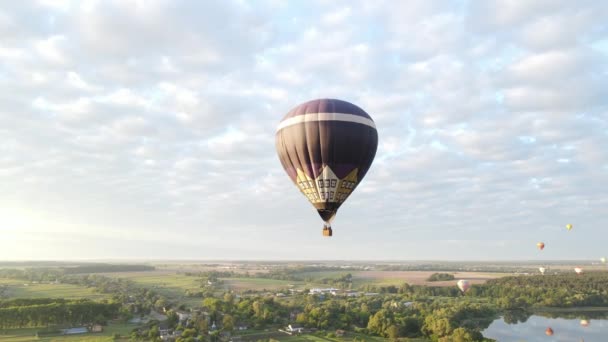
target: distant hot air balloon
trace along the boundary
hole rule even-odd
[[[589,321],[584,319],[580,321],[580,325],[584,327],[588,327],[590,323],[589,322]]]
[[[539,267],[539,271],[542,272],[540,273],[544,275],[546,270],[546,268],[544,267]]]
[[[583,269],[579,267],[575,267],[574,270],[577,274],[581,274],[583,273]]]
[[[600,260],[602,263],[606,263],[606,259],[607,260],[605,257],[601,257]]]
[[[552,336],[554,333],[553,329],[549,327],[545,330],[545,334],[548,336]]]
[[[573,225],[571,224],[567,224],[566,227],[569,232],[573,227]]]
[[[545,246],[546,245],[542,242],[538,242],[537,245],[537,247],[540,249],[538,250],[543,250]]]
[[[378,141],[378,134],[373,119],[362,109],[355,105],[345,101],[334,99],[317,99],[299,105],[287,113],[278,126],[275,139],[277,152],[283,167],[290,178],[311,203],[325,223],[323,231],[323,236],[332,236],[331,223],[339,208],[359,184],[369,170],[376,153]]]
[[[457,282],[458,289],[459,288],[463,294],[467,292],[471,285],[469,281],[467,280],[462,279]]]

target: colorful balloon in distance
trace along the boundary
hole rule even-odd
[[[359,185],[371,166],[376,153],[378,142],[378,135],[374,121],[369,114],[359,107],[351,103],[336,99],[317,99],[300,104],[287,113],[278,125],[275,137],[276,150],[281,163],[291,180],[308,199],[324,222],[323,236],[333,236],[331,223],[340,207]]]
[[[469,289],[471,285],[469,281],[467,280],[462,279],[457,282],[458,289],[459,288],[463,294],[467,292]]]
[[[546,268],[544,267],[539,267],[539,269],[540,273],[544,275],[546,270]]]
[[[584,327],[588,327],[590,323],[589,322],[589,321],[584,319],[580,321],[580,325]]]
[[[573,227],[573,225],[571,224],[567,224],[566,227],[569,232]]]
[[[543,250],[545,246],[546,245],[542,242],[538,242],[537,244],[537,248],[540,250]]]
[[[548,327],[545,331],[545,334],[548,336],[553,336],[554,332],[552,328]]]
[[[579,267],[575,267],[574,270],[576,273],[576,274],[580,274],[579,275],[583,273],[583,269]]]

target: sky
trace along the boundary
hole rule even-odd
[[[488,260],[597,259],[608,254],[608,18],[608,3],[597,1],[401,1],[267,0],[245,1],[67,1],[7,1],[0,9],[0,260],[101,259]],[[339,98],[361,106],[375,121],[380,139],[376,158],[366,177],[337,213],[331,239],[321,236],[322,220],[282,169],[274,147],[275,128],[289,109],[315,98]],[[535,249],[538,241],[546,242],[544,252]],[[568,222],[575,226],[569,233],[564,227]]]

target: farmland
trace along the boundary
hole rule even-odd
[[[76,285],[69,284],[39,283],[26,282],[12,279],[6,279],[0,278],[0,286],[4,285],[7,289],[3,292],[3,296],[7,298],[57,298],[74,299],[85,298],[95,300],[109,298],[108,294],[103,294],[95,292],[94,289]]]
[[[62,274],[62,268],[54,266],[13,269],[0,269],[0,303],[4,300],[4,317],[16,317],[40,304],[52,311],[56,321],[49,320],[54,327],[70,327],[82,323],[68,314],[70,310],[56,310],[52,308],[88,306],[111,304],[121,306],[104,320],[105,328],[103,333],[35,338],[36,330],[47,325],[44,315],[24,315],[12,320],[0,332],[0,341],[111,341],[116,333],[125,341],[133,335],[145,340],[160,322],[169,321],[171,315],[190,313],[195,315],[189,326],[202,336],[210,333],[210,324],[217,322],[221,332],[228,331],[240,336],[243,342],[271,339],[296,342],[343,341],[365,340],[370,341],[385,341],[387,336],[409,336],[411,341],[427,341],[421,327],[425,322],[420,315],[431,315],[436,306],[453,307],[455,327],[464,315],[455,314],[461,310],[480,323],[461,333],[472,333],[482,328],[496,313],[498,307],[511,305],[511,300],[497,300],[494,291],[519,291],[517,287],[509,286],[499,289],[501,282],[515,282],[509,278],[474,288],[473,295],[462,296],[455,284],[457,279],[467,279],[474,284],[483,284],[490,280],[521,273],[526,282],[543,282],[551,285],[552,277],[538,275],[537,264],[508,264],[440,263],[342,264],[338,262],[316,263],[239,263],[220,262],[212,264],[147,263],[147,271],[132,271],[132,267],[110,272],[99,271],[91,265],[92,273]],[[561,286],[565,280],[569,286],[579,285],[570,273],[570,264],[550,266],[561,280],[551,286]],[[301,335],[289,335],[278,331],[295,322],[313,329]],[[90,299],[92,304],[66,303],[56,300],[45,303],[40,300],[53,299]],[[447,273],[455,278],[448,281],[427,281],[435,273]],[[403,304],[413,300],[427,311],[408,310]],[[382,323],[384,311],[390,307],[393,326]],[[588,277],[598,284],[603,284],[603,275],[589,271]],[[345,337],[335,338],[336,329],[346,329]],[[563,299],[551,298],[542,303],[549,306]],[[15,301],[16,298],[41,299],[37,302]],[[248,328],[236,330],[236,324],[247,324]],[[306,289],[312,289],[319,295],[311,296]],[[521,300],[516,305],[535,305]],[[99,270],[108,269],[107,265],[98,264]],[[531,293],[524,298],[536,298]],[[584,300],[572,297],[566,300]]]
[[[448,281],[428,282],[426,279],[436,272],[424,271],[366,271],[364,272],[357,272],[353,273],[353,286],[360,286],[366,284],[371,284],[384,286],[391,285],[399,285],[405,283],[413,285],[451,286],[454,286],[454,281]],[[453,272],[455,279],[468,279],[474,284],[480,284],[490,279],[493,279],[509,275],[505,273],[464,272]]]

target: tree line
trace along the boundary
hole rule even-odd
[[[83,325],[97,323],[101,324],[112,318],[116,317],[120,307],[120,303],[110,302],[95,302],[84,299],[78,300],[44,299],[30,301],[26,300],[0,302],[0,329],[12,328],[35,327],[66,324],[69,325]]]

